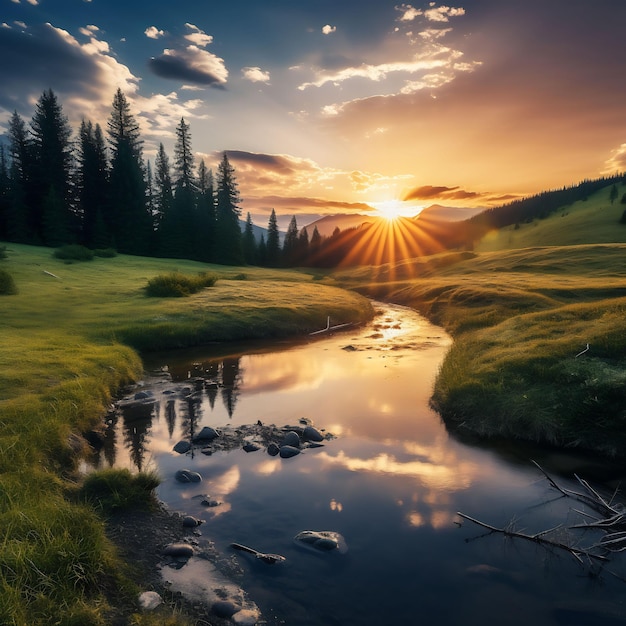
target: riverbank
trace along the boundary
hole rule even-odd
[[[0,359],[5,365],[0,373],[0,536],[3,548],[0,558],[0,622],[7,624],[49,625],[51,615],[61,624],[106,624],[110,606],[124,604],[137,625],[186,623],[181,616],[168,618],[139,613],[134,586],[124,573],[123,561],[106,535],[104,520],[95,508],[81,498],[76,468],[88,445],[82,435],[102,419],[117,389],[139,378],[143,372],[140,350],[174,348],[241,339],[288,337],[324,328],[330,315],[332,324],[366,321],[374,314],[367,298],[316,281],[314,276],[299,272],[213,266],[185,261],[122,256],[68,264],[53,258],[50,249],[10,244],[0,266],[13,277],[19,293],[3,297],[0,321],[3,336]],[[153,276],[176,271],[192,275],[208,269],[217,275],[217,285],[186,298],[148,298],[144,287]]]
[[[454,336],[454,343],[445,359],[435,384],[433,403],[450,430],[486,439],[497,438],[526,440],[552,446],[584,450],[614,460],[626,452],[626,262],[625,244],[605,244],[521,249],[478,254],[471,252],[447,253],[414,261],[372,268],[358,268],[333,273],[334,284],[357,291],[374,298],[411,306]]]

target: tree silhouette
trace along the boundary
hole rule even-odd
[[[241,210],[239,206],[240,198],[234,169],[230,164],[225,152],[218,168],[217,185],[217,218],[216,222],[217,230],[216,250],[218,262],[229,265],[243,264],[242,236],[239,221]]]
[[[150,251],[152,236],[152,221],[146,206],[146,186],[142,150],[142,143],[137,122],[130,111],[130,105],[119,87],[113,99],[112,109],[108,124],[108,135],[112,154],[110,179],[111,187],[111,208],[106,221],[116,246],[120,252],[132,254],[146,254]]]
[[[266,265],[270,267],[277,267],[280,262],[280,242],[279,233],[276,214],[273,208],[268,221],[267,238],[265,256]]]
[[[199,253],[198,260],[208,262],[215,261],[216,220],[215,187],[212,170],[207,169],[205,162],[202,159],[198,167],[197,186],[197,219],[199,239],[198,248]]]
[[[55,246],[70,242],[70,228],[78,226],[70,209],[70,178],[73,157],[71,139],[72,131],[55,94],[51,89],[43,92],[36,105],[36,109],[31,122],[34,162],[34,175],[31,182],[35,196],[34,203],[36,230],[39,239],[46,245]]]
[[[298,229],[295,214],[291,219],[287,230],[283,244],[282,256],[283,258],[283,264],[287,266],[294,266],[296,259],[298,244]]]
[[[82,235],[81,240],[84,245],[91,248],[105,248],[111,246],[111,240],[105,224],[104,218],[109,207],[108,167],[105,142],[100,125],[93,126],[92,122],[83,120],[79,132],[77,186],[77,197],[79,210],[82,217]]]
[[[243,247],[244,259],[247,264],[253,265],[257,263],[257,249],[252,220],[250,213],[248,211],[244,230],[242,243]]]

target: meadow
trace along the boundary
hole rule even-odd
[[[313,275],[295,271],[209,266],[199,263],[125,256],[70,263],[53,257],[51,249],[8,244],[0,268],[12,277],[18,293],[0,296],[0,364],[0,623],[17,625],[62,624],[106,624],[110,599],[128,607],[128,623],[183,623],[182,618],[149,617],[135,612],[137,588],[131,583],[113,545],[106,539],[104,522],[111,502],[150,502],[150,497],[138,498],[137,491],[149,496],[159,477],[107,477],[110,493],[94,499],[94,483],[84,485],[76,465],[87,448],[81,434],[99,424],[119,387],[142,377],[141,352],[236,340],[283,337],[304,334],[325,327],[328,315],[334,323],[364,321],[374,314],[367,298],[322,283]],[[211,276],[210,285],[183,298],[148,297],[145,287],[158,276],[187,276],[192,284],[207,271]],[[133,496],[121,498],[122,489],[129,489]]]
[[[618,223],[625,206],[609,203],[609,189],[604,189],[585,201],[565,208],[548,218],[490,233],[470,251],[451,252],[391,265],[345,270],[334,274],[335,283],[371,296],[413,307],[454,335],[454,344],[444,360],[435,385],[432,402],[450,429],[468,437],[522,439],[552,446],[575,448],[617,459],[626,449],[626,225]]]

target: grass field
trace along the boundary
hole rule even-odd
[[[617,223],[624,207],[610,207],[607,188],[584,203],[578,203],[535,225],[524,225],[511,240],[506,231],[492,234],[472,252],[453,252],[377,268],[358,268],[334,273],[336,283],[369,295],[411,306],[450,332],[456,339],[442,366],[435,385],[433,402],[450,428],[481,436],[525,439],[553,445],[588,449],[615,459],[626,451],[626,243],[604,243],[616,231],[624,242],[626,227]],[[587,240],[600,243],[572,244],[585,234]],[[538,242],[552,240],[555,245],[541,247]]]
[[[79,435],[99,422],[118,387],[142,376],[140,352],[238,339],[269,338],[305,333],[325,327],[328,314],[334,323],[363,321],[373,314],[368,299],[322,283],[309,274],[278,270],[208,266],[198,263],[123,256],[68,264],[52,257],[50,249],[7,244],[7,258],[0,261],[0,268],[12,276],[19,293],[0,297],[0,551],[0,624],[23,626],[57,624],[80,626],[106,624],[107,604],[110,597],[132,609],[136,591],[121,574],[123,567],[105,536],[103,521],[90,503],[82,498],[75,471],[84,443]],[[217,284],[185,298],[148,298],[144,287],[156,276],[176,271],[193,276],[204,270],[217,275]],[[137,614],[128,623],[166,623]]]

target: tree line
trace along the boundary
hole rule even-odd
[[[274,209],[269,219],[266,234],[257,239],[249,212],[242,233],[240,199],[235,170],[224,152],[215,176],[202,159],[196,167],[189,124],[182,117],[176,129],[176,138],[172,163],[161,142],[153,165],[144,158],[139,126],[122,91],[117,89],[105,129],[84,118],[75,137],[56,95],[50,88],[41,94],[29,125],[15,110],[8,124],[8,146],[0,145],[0,240],[53,247],[76,243],[91,249],[113,249],[126,254],[180,258],[231,265],[250,264],[273,266],[306,265],[322,247],[322,238],[316,228],[310,238],[305,228],[299,231],[294,215],[282,243]]]

